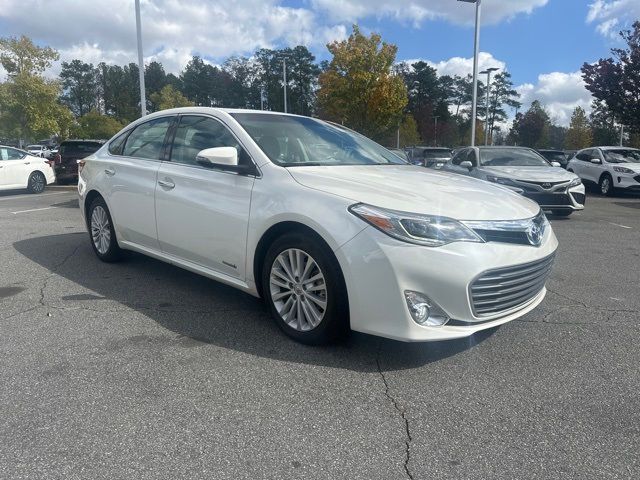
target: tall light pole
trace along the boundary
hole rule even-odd
[[[144,67],[142,43],[141,25],[140,6],[140,0],[135,0],[136,27],[137,31],[137,45],[138,55],[139,77],[140,90],[141,110],[141,116],[146,116],[146,97],[145,90]]]
[[[284,113],[287,113],[287,81],[286,62],[286,58],[283,58],[283,71],[284,91]]]
[[[476,132],[477,102],[478,67],[479,46],[480,36],[481,5],[481,0],[457,0],[459,1],[469,3],[476,3],[475,22],[474,58],[473,63],[473,77],[472,112],[471,119],[472,123],[471,132],[471,146],[475,146]]]
[[[489,121],[490,99],[490,91],[491,73],[498,70],[500,68],[492,67],[480,72],[480,74],[487,74],[487,85],[486,104],[486,108],[485,131],[485,146],[488,145],[489,133]]]
[[[438,120],[439,116],[434,116],[434,146],[437,146],[437,134]]]

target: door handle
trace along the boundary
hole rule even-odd
[[[24,162],[25,165],[28,165],[32,162]]]
[[[105,169],[104,172],[106,175],[111,176],[115,175],[115,170],[113,169],[107,168],[109,169]]]
[[[175,184],[171,181],[167,179],[168,180],[159,180],[158,183],[161,187],[171,190],[171,189],[175,188]]]

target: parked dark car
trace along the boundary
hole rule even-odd
[[[102,147],[105,141],[95,140],[68,140],[62,142],[59,147],[58,152],[54,157],[54,166],[57,182],[62,184],[73,182],[77,182],[78,178],[78,168],[77,161],[82,159],[94,153]]]
[[[569,158],[564,151],[560,150],[542,149],[537,150],[544,158],[550,162],[555,162],[559,163],[561,167],[566,169]]]
[[[418,146],[414,147],[410,147],[406,149],[409,160],[410,163],[427,167],[439,169],[452,158],[452,153],[451,149],[444,147],[431,147]]]

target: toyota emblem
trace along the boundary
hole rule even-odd
[[[534,221],[532,221],[526,232],[527,237],[531,245],[536,246],[540,246],[544,232],[544,231],[541,225]]]
[[[547,182],[548,183],[543,183],[542,186],[543,188],[547,189],[551,188],[552,184]]]

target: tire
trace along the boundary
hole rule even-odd
[[[345,335],[349,329],[348,297],[343,276],[336,258],[326,244],[310,235],[302,233],[290,233],[277,238],[268,249],[262,269],[262,279],[263,295],[276,323],[284,333],[299,342],[312,345],[326,344],[337,340]]]
[[[43,192],[46,186],[46,179],[43,173],[38,171],[35,171],[30,174],[28,181],[27,188],[29,192],[34,194],[38,194]]]
[[[90,239],[92,247],[97,257],[102,261],[108,263],[118,262],[123,257],[123,252],[118,245],[112,219],[110,213],[106,204],[102,197],[97,197],[89,207],[87,220]]]
[[[599,185],[600,193],[604,196],[613,196],[615,193],[615,189],[613,179],[610,174],[607,173],[602,175],[599,181]]]
[[[553,210],[552,213],[554,216],[563,217],[568,217],[574,212],[571,210]]]

